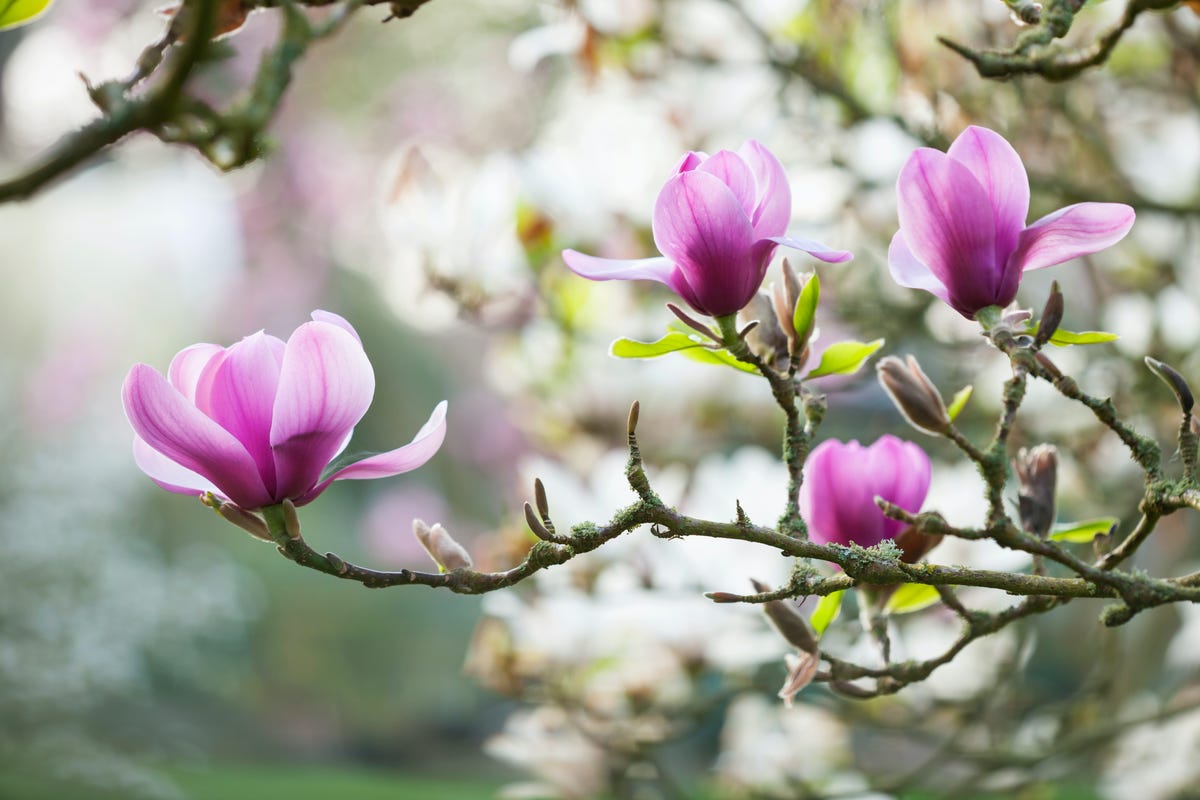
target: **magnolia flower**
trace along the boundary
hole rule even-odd
[[[873,499],[879,497],[913,513],[918,512],[926,497],[931,479],[931,465],[928,457],[919,446],[885,434],[873,444],[864,448],[856,441],[845,443],[835,440],[825,440],[811,452],[804,466],[804,478],[799,499],[801,515],[807,522],[810,538],[817,543],[857,544],[866,547],[897,537],[907,527],[903,522],[886,518]]]
[[[261,331],[228,348],[202,343],[184,349],[173,358],[166,378],[147,364],[136,364],[127,375],[122,392],[125,412],[136,434],[133,447],[136,464],[153,480],[168,491],[195,495],[209,491],[250,511],[290,499],[298,506],[312,501],[335,480],[385,477],[416,469],[434,455],[445,437],[446,402],[440,403],[409,445],[327,470],[331,462],[347,445],[353,428],[364,415],[374,394],[375,376],[354,327],[338,315],[315,310],[311,321],[297,328],[286,343]]]
[[[1135,214],[1129,206],[1112,203],[1081,203],[1062,208],[1026,226],[1030,195],[1027,175],[1019,156],[1007,141],[989,129],[971,126],[956,139],[946,153],[929,148],[917,148],[902,169],[897,183],[900,229],[892,239],[888,255],[891,274],[899,285],[929,291],[968,319],[987,306],[1006,306],[1014,299],[1022,274],[1103,250],[1121,240],[1131,228]]]
[[[791,195],[782,165],[763,145],[751,139],[736,152],[722,150],[710,156],[697,151],[685,155],[658,195],[652,222],[654,240],[663,257],[633,260],[602,259],[565,249],[563,260],[573,272],[591,280],[646,279],[666,284],[698,312],[716,317],[735,313],[746,305],[756,293],[778,244],[804,251],[823,261],[838,263],[852,259],[852,253],[832,249],[818,242],[784,237],[791,213]]]

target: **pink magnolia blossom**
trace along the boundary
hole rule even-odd
[[[791,194],[782,165],[763,145],[751,139],[736,152],[722,150],[710,156],[699,151],[686,154],[658,195],[652,222],[654,241],[664,257],[630,260],[600,258],[565,249],[562,259],[573,272],[591,280],[634,279],[655,280],[668,286],[698,312],[716,317],[735,313],[746,305],[757,291],[778,244],[804,251],[823,261],[838,263],[852,259],[852,253],[832,249],[818,242],[784,237],[791,214]]]
[[[812,541],[823,544],[856,544],[866,547],[897,537],[907,526],[902,522],[886,518],[874,501],[874,497],[880,497],[910,512],[918,512],[927,495],[931,478],[931,462],[920,446],[885,434],[869,447],[863,447],[856,440],[845,443],[835,440],[826,440],[813,449],[805,463],[799,505]]]
[[[969,319],[985,306],[1006,306],[1014,299],[1023,273],[1103,250],[1121,240],[1131,228],[1135,214],[1129,206],[1112,203],[1080,203],[1057,210],[1026,226],[1031,194],[1026,171],[1017,153],[1005,139],[989,129],[971,126],[956,139],[946,153],[929,148],[917,148],[902,169],[897,183],[900,229],[892,239],[888,255],[891,274],[899,285],[929,291]]]
[[[195,344],[181,351],[173,358],[166,378],[147,364],[136,364],[126,377],[122,393],[125,412],[136,434],[133,447],[136,463],[155,483],[172,492],[196,495],[209,491],[249,511],[290,499],[298,506],[312,501],[335,480],[385,477],[413,470],[432,458],[444,440],[447,403],[441,401],[410,444],[367,457],[323,475],[332,460],[347,446],[352,430],[368,409],[375,389],[374,373],[353,326],[336,314],[315,310],[311,321],[297,328],[286,343],[261,331],[227,348],[211,344]]]

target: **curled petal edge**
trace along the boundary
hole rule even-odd
[[[611,259],[592,256],[568,249],[563,251],[562,258],[567,267],[580,276],[595,281],[620,280],[652,280],[668,285],[676,266],[668,258],[658,257],[639,259]]]
[[[776,244],[805,252],[814,257],[827,263],[844,263],[854,259],[853,254],[849,251],[835,249],[814,240],[804,239],[785,236],[772,236],[765,239]]]
[[[1009,266],[1019,265],[1022,271],[1039,269],[1059,264],[1077,257],[1093,254],[1116,244],[1129,232],[1135,220],[1135,210],[1125,204],[1088,202],[1067,206],[1041,218],[1021,232],[1016,250],[1011,254]]]
[[[322,492],[335,480],[362,480],[393,476],[416,469],[431,459],[441,447],[446,434],[447,401],[442,401],[436,406],[431,415],[409,444],[393,450],[372,455],[347,465],[318,483],[314,488],[294,501],[299,506],[309,502]]]

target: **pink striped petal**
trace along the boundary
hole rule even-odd
[[[149,446],[186,469],[198,474],[220,488],[220,493],[244,508],[253,509],[271,503],[271,498],[251,456],[237,439],[193,405],[158,372],[146,364],[137,364],[130,370],[123,387],[123,403],[127,417],[138,436]]]
[[[755,259],[752,254],[753,230],[748,217],[734,193],[716,177],[699,171],[681,173],[668,181],[660,193],[654,211],[653,230],[656,243],[662,253],[674,261],[693,291],[698,302],[692,304],[702,313],[721,315],[735,312],[747,303],[761,283],[766,264]]]
[[[861,468],[863,449],[857,442],[842,443],[835,440],[826,440],[813,449],[805,463],[804,477],[799,500],[801,514],[808,526],[811,540],[823,544],[832,543],[849,544],[853,542],[868,546],[882,540],[882,523],[861,513],[871,501],[872,494]]]
[[[766,237],[773,243],[802,251],[822,261],[829,263],[842,263],[852,260],[854,256],[851,252],[842,250],[835,250],[817,241],[784,236]]]
[[[708,154],[702,151],[690,151],[683,156],[672,171],[671,175],[694,170],[709,158]]]
[[[1036,221],[1021,233],[1017,248],[1010,257],[1010,266],[1020,271],[1039,269],[1103,250],[1121,240],[1130,231],[1135,219],[1135,212],[1131,207],[1122,204],[1089,202],[1072,205],[1054,212]]]
[[[197,404],[210,417],[241,442],[254,459],[268,491],[273,493],[275,486],[275,467],[270,438],[273,412],[285,346],[283,342],[260,331],[225,350],[225,358],[217,362],[207,386],[207,397],[197,397]]]
[[[996,262],[995,237],[991,200],[983,187],[966,166],[938,151],[928,148],[918,148],[910,157],[900,174],[897,186],[900,226],[909,249],[916,259],[928,266],[934,275],[947,289],[956,309],[976,310],[996,303],[1003,279],[1004,262]]]
[[[353,326],[346,319],[339,315],[334,313],[318,309],[313,311],[310,316],[313,321],[329,323],[340,327],[348,332],[361,344],[361,338]]]
[[[897,231],[891,242],[888,253],[889,270],[896,283],[904,287],[920,289],[929,292],[944,302],[950,303],[948,290],[926,265],[918,260],[907,246],[902,231]]]
[[[223,356],[225,349],[215,344],[199,343],[188,347],[176,354],[169,365],[168,374],[169,383],[177,389],[191,402],[195,402],[197,386],[204,371],[213,359]]]
[[[668,259],[661,257],[627,260],[602,258],[588,255],[569,249],[563,251],[562,256],[564,262],[572,271],[581,276],[593,280],[602,281],[618,279],[642,280],[653,280],[668,285],[677,267]]]
[[[929,458],[920,447],[913,443],[901,440],[891,435],[884,435],[865,451],[866,460],[861,465],[861,471],[871,485],[874,494],[912,513],[918,513],[927,495],[931,479],[931,464]],[[906,527],[905,523],[885,517],[879,512],[883,520],[883,539],[895,537]]]
[[[781,164],[773,154],[757,141],[749,140],[737,152],[751,169],[755,179],[757,190],[756,205],[751,219],[755,237],[760,239],[781,235],[787,230],[791,217],[791,193],[786,174]]]
[[[133,445],[134,460],[138,467],[159,486],[171,492],[193,496],[199,496],[208,492],[224,497],[220,489],[202,476],[180,465],[152,448],[139,437],[135,435]]]
[[[440,449],[446,434],[447,401],[442,401],[435,408],[430,417],[409,444],[390,451],[373,455],[348,465],[323,480],[309,492],[296,501],[299,506],[311,501],[335,480],[357,480],[387,477],[411,471],[425,464]]]
[[[359,342],[340,326],[322,322],[310,322],[299,327],[291,336],[285,350],[273,411],[270,438],[276,469],[275,497],[298,497],[315,485],[321,472],[339,449],[347,435],[363,416],[370,404],[375,386],[373,370]]]
[[[757,201],[757,193],[755,177],[750,168],[737,154],[727,150],[721,150],[699,165],[695,171],[713,175],[726,185],[738,200],[744,212],[748,218],[754,214]]]
[[[1000,135],[986,128],[971,126],[962,132],[949,148],[946,155],[967,167],[981,185],[988,196],[995,227],[997,264],[1004,264],[1017,244],[1018,236],[1024,228],[1029,209],[1030,191],[1027,175],[1021,159],[1012,146]]]

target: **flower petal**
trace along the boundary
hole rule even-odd
[[[373,397],[375,382],[373,370],[359,342],[340,326],[322,322],[310,322],[299,327],[291,336],[286,346],[275,399],[270,437],[276,468],[275,500],[299,497],[315,485],[323,469],[334,456],[350,431],[364,415]]]
[[[713,175],[726,185],[738,200],[748,219],[754,214],[757,198],[756,181],[751,169],[739,155],[727,150],[720,150],[698,166],[696,171]]]
[[[944,302],[950,303],[948,290],[932,272],[928,266],[918,260],[912,253],[904,239],[903,231],[897,231],[893,237],[888,252],[888,261],[890,273],[897,284],[909,288],[921,289],[929,292]]]
[[[337,314],[319,309],[313,311],[310,316],[313,321],[322,322],[336,325],[347,331],[361,344],[361,338],[355,329],[348,320]]]
[[[1133,225],[1135,213],[1131,207],[1122,204],[1089,202],[1068,206],[1039,219],[1021,233],[1018,245],[1010,259],[1010,265],[1022,271],[1044,268],[1105,249],[1124,238]]]
[[[195,403],[196,392],[201,376],[211,361],[224,353],[224,348],[214,344],[200,343],[188,347],[178,353],[172,360],[167,373],[169,383],[182,393],[190,402]]]
[[[1013,147],[1000,135],[986,128],[971,126],[964,130],[949,148],[946,155],[967,167],[988,195],[995,227],[997,264],[1005,264],[1009,255],[1016,246],[1019,234],[1024,229],[1029,209],[1030,190],[1026,171],[1020,158]]]
[[[223,492],[210,481],[173,461],[152,448],[139,437],[135,435],[133,445],[134,460],[138,467],[160,487],[175,493],[196,496],[209,492],[224,497]]]
[[[565,264],[574,272],[582,277],[600,281],[616,279],[653,280],[667,285],[694,308],[706,314],[696,294],[679,268],[667,258],[660,257],[626,260],[601,258],[587,255],[573,250],[564,250],[562,256]]]
[[[619,279],[634,280],[650,280],[668,284],[677,267],[668,259],[663,257],[639,259],[609,259],[587,255],[571,249],[562,251],[562,258],[567,267],[582,277],[599,281]]]
[[[751,169],[755,179],[757,190],[756,205],[751,219],[755,237],[759,239],[780,235],[786,231],[791,218],[791,195],[786,173],[778,159],[765,147],[755,140],[749,140],[737,152]]]
[[[808,524],[810,537],[818,543],[860,544],[867,547],[876,544],[884,538],[883,515],[873,503],[874,492],[863,469],[864,449],[855,441],[844,443],[834,440],[826,440],[813,449],[806,461],[799,501],[801,514]]]
[[[220,489],[220,493],[238,505],[250,510],[272,502],[252,457],[238,440],[190,402],[156,370],[146,364],[137,364],[130,370],[123,387],[123,403],[127,417],[138,436],[150,447],[183,467],[204,477]]]
[[[440,449],[446,434],[447,401],[442,401],[435,408],[430,417],[409,444],[390,451],[373,455],[348,465],[323,480],[310,491],[296,500],[297,506],[309,502],[336,480],[360,480],[392,476],[416,469],[428,461]]]
[[[835,250],[817,241],[784,236],[772,236],[767,239],[776,244],[803,251],[820,260],[829,263],[842,263],[852,260],[854,256],[851,252],[842,250]]]
[[[937,150],[919,147],[910,157],[900,174],[897,185],[900,226],[909,249],[918,260],[926,265],[947,289],[953,306],[964,314],[993,304],[1005,305],[1012,297],[1001,298],[1004,262],[996,262],[995,231],[991,201],[984,188],[967,167]]]
[[[684,155],[672,171],[672,175],[680,173],[694,170],[709,158],[708,154],[702,151],[690,151]]]
[[[692,304],[702,313],[721,315],[737,311],[747,303],[761,283],[766,263],[759,263],[752,255],[753,230],[748,217],[734,193],[715,176],[697,171],[680,173],[668,181],[659,194],[654,212],[653,229],[655,241],[661,252],[676,263],[699,302]]]
[[[881,437],[865,451],[865,458],[860,467],[862,473],[872,484],[873,494],[882,498],[912,513],[918,513],[927,496],[931,478],[931,463],[924,451],[916,444],[901,440],[889,434]],[[895,538],[907,525],[903,522],[883,517],[884,538]]]
[[[211,418],[240,441],[254,459],[268,492],[275,493],[275,467],[270,438],[273,412],[285,344],[281,341],[260,331],[225,350],[224,359],[212,362],[217,365],[198,394],[196,404]]]

